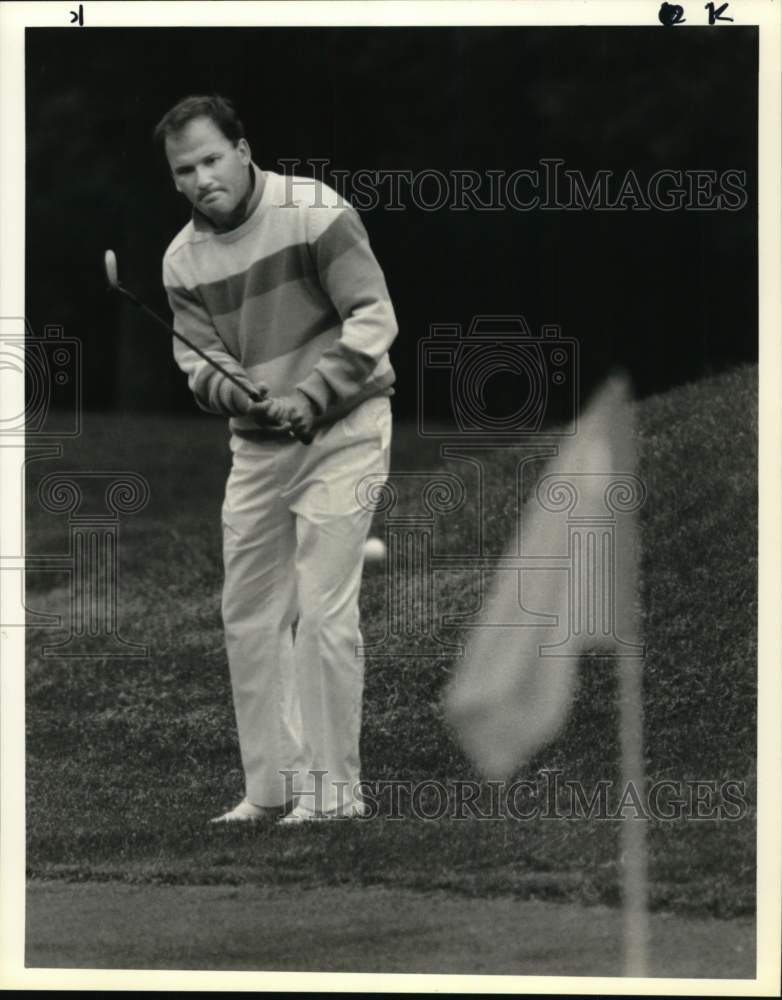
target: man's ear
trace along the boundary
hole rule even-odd
[[[239,153],[241,161],[244,165],[249,165],[252,159],[252,155],[250,146],[245,138],[242,138],[238,140],[236,148]]]

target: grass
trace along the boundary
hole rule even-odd
[[[621,976],[622,972],[622,913],[616,908],[520,900],[507,896],[468,899],[445,891],[424,893],[391,887],[341,886],[291,892],[284,886],[165,886],[39,881],[27,888],[26,931],[26,966],[37,968],[97,969],[261,970],[269,989],[268,973],[287,971],[424,974]],[[750,917],[724,921],[667,914],[653,914],[649,921],[649,975],[656,978],[753,978],[755,967],[754,922]]]
[[[43,657],[42,646],[58,638],[51,630],[29,628],[27,706],[28,870],[31,877],[166,883],[381,884],[478,894],[615,904],[619,897],[618,821],[594,818],[513,821],[387,819],[295,829],[210,831],[203,821],[241,796],[243,788],[219,613],[221,580],[219,510],[229,461],[225,424],[203,416],[179,419],[86,415],[83,436],[67,446],[62,460],[31,463],[28,486],[28,554],[67,552],[67,517],[44,512],[36,500],[36,484],[48,471],[122,469],[142,474],[150,484],[151,502],[120,525],[120,629],[124,638],[150,646],[149,659],[90,660]],[[651,899],[654,908],[726,916],[753,912],[755,882],[756,556],[757,368],[750,366],[639,403],[640,470],[650,493],[643,512],[643,620],[648,651],[644,674],[645,752],[648,780],[743,782],[748,808],[741,820],[687,819],[651,821],[649,832]],[[366,780],[462,780],[476,777],[441,718],[439,694],[455,660],[445,656],[368,659],[361,752]],[[581,663],[575,708],[564,731],[519,774],[529,779],[551,768],[591,788],[596,781],[619,779],[615,676],[605,660],[586,657]],[[514,501],[513,456],[497,450],[488,489],[487,544],[499,552],[510,529]],[[465,472],[464,463],[445,462],[409,428],[397,428],[392,465],[395,470]],[[384,631],[386,584],[383,572],[367,572],[361,598],[365,640],[380,639]],[[27,603],[35,610],[68,611],[68,583],[55,573],[30,572]],[[476,595],[473,573],[440,573],[438,609],[468,610]],[[444,551],[468,551],[474,540],[474,514],[468,504],[448,517]],[[412,504],[421,480],[411,476],[401,494],[402,506]]]

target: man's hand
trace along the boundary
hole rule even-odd
[[[297,438],[304,439],[310,437],[316,413],[314,405],[307,395],[295,389],[292,395],[269,397],[258,403],[253,403],[246,414],[251,417],[261,426],[289,429]]]
[[[264,384],[255,387],[249,380],[241,379],[246,386],[245,390],[224,377],[218,391],[220,402],[231,415],[247,415],[254,404],[252,395],[256,394],[261,400],[268,395],[268,387]]]

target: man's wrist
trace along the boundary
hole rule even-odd
[[[246,392],[223,375],[217,387],[217,399],[220,410],[233,416],[243,416],[247,414],[252,401],[249,394],[249,388]]]
[[[301,405],[309,410],[314,417],[320,415],[320,408],[316,400],[315,400],[305,392],[299,388],[293,390],[292,396],[296,403]]]

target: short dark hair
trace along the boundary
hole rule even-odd
[[[221,131],[227,139],[235,145],[245,136],[244,126],[237,114],[233,104],[229,99],[216,95],[193,95],[183,98],[164,115],[154,130],[154,139],[162,148],[167,137],[179,131],[192,120],[201,117],[209,118]]]

